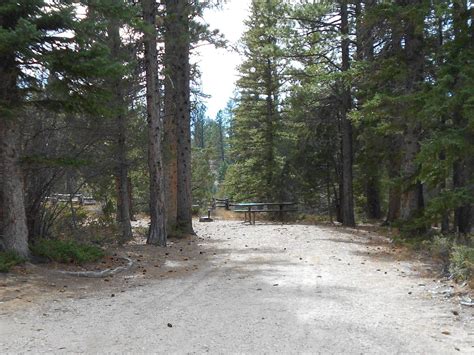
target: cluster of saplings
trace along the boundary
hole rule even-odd
[[[191,142],[190,115],[193,99],[191,89],[200,74],[190,63],[190,53],[196,44],[204,41],[219,45],[223,43],[220,35],[199,21],[205,7],[214,6],[219,2],[176,0],[157,1],[93,0],[65,1],[27,0],[7,0],[0,3],[0,240],[1,264],[4,269],[34,254],[60,261],[86,262],[103,255],[96,249],[83,246],[81,242],[127,241],[132,238],[131,220],[136,213],[147,212],[152,222],[146,233],[148,243],[165,246],[168,235],[192,232],[191,213]],[[78,195],[94,198],[97,204],[77,205]]]

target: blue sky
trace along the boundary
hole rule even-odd
[[[207,101],[208,113],[209,117],[214,118],[218,110],[225,108],[228,99],[232,97],[237,77],[237,72],[236,67],[240,64],[241,60],[240,56],[236,53],[225,49],[217,49],[212,46],[209,45],[198,48],[196,60],[199,64],[202,74],[202,86],[205,93],[212,96]],[[207,10],[204,14],[204,20],[209,24],[211,29],[217,28],[225,35],[226,39],[233,43],[237,42],[245,29],[243,22],[248,17],[248,11],[251,0],[231,0],[224,4],[222,10]]]

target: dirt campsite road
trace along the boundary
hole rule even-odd
[[[262,353],[312,353],[441,354],[474,353],[474,308],[459,305],[457,297],[446,298],[451,292],[451,286],[428,277],[429,266],[417,261],[407,261],[386,241],[372,233],[353,233],[334,228],[300,225],[258,224],[252,227],[235,221],[217,221],[212,223],[196,223],[197,238],[173,242],[166,252],[143,246],[128,253],[138,261],[132,270],[116,276],[108,282],[65,277],[58,282],[69,283],[69,291],[60,293],[48,290],[41,278],[34,285],[40,290],[36,298],[26,292],[23,299],[30,297],[27,304],[6,301],[0,304],[0,353]],[[147,252],[155,255],[154,267],[139,265]],[[156,270],[150,277],[146,271],[145,266]],[[5,276],[2,282],[9,284]]]

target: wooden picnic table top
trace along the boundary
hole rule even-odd
[[[228,205],[232,206],[243,207],[262,206],[271,206],[294,205],[297,203],[295,202],[260,202],[256,203],[250,202],[246,202],[244,203],[231,203]]]

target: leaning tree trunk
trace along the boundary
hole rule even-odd
[[[352,169],[353,161],[352,132],[352,125],[350,120],[348,119],[347,114],[351,107],[351,94],[350,89],[344,82],[342,96],[341,126],[342,144],[342,192],[341,196],[342,208],[343,225],[348,226],[355,226],[354,208],[353,201],[353,185],[352,187],[353,173]],[[349,45],[349,28],[348,17],[347,0],[342,0],[340,5],[341,27],[341,34],[343,38],[341,42],[342,71],[348,71],[350,68]]]
[[[187,0],[166,0],[167,14],[172,21],[168,21],[169,32],[173,33],[175,44],[173,47],[174,51],[172,55],[174,65],[172,65],[169,75],[175,87],[174,93],[175,93],[174,101],[178,115],[177,118],[177,226],[182,233],[194,233],[192,225],[191,164],[191,141],[190,118],[190,65],[189,61],[190,41],[189,16],[190,6]]]
[[[150,179],[150,214],[151,222],[147,242],[149,244],[156,244],[165,247],[167,242],[164,201],[164,187],[162,163],[161,138],[162,134],[162,126],[160,118],[160,93],[158,80],[157,43],[156,19],[157,13],[155,0],[142,0],[144,22],[148,26],[144,34],[145,53],[144,57],[145,61],[146,77],[147,122],[148,126],[148,163]]]
[[[131,240],[134,234],[132,234],[130,208],[131,204],[130,199],[128,179],[128,170],[126,142],[127,126],[126,106],[123,97],[124,93],[123,91],[122,78],[120,77],[112,81],[113,102],[114,106],[112,109],[116,114],[115,120],[116,126],[116,161],[117,201],[117,219],[120,230],[120,241],[125,242]],[[121,53],[120,25],[117,19],[111,19],[108,30],[111,54],[114,60],[120,60]]]
[[[20,100],[17,88],[17,73],[14,53],[0,54],[0,101],[3,105],[0,109],[0,249],[17,253],[19,256],[27,258],[29,254],[28,243],[28,233],[24,197],[24,183],[20,165],[20,131],[18,125],[17,118],[13,112],[18,113],[15,109]],[[0,18],[0,27],[4,25],[3,21],[15,22],[14,18],[4,19]]]
[[[175,83],[177,78],[171,74],[179,72],[177,68],[175,68],[177,59],[176,54],[176,36],[174,23],[176,20],[173,13],[169,13],[172,7],[171,1],[166,0],[167,13],[165,19],[165,25],[164,40],[165,44],[164,61],[165,70],[164,91],[164,134],[163,141],[164,147],[163,151],[164,165],[166,215],[167,229],[170,234],[177,229],[177,209],[178,187],[178,136],[178,124],[177,95]]]

